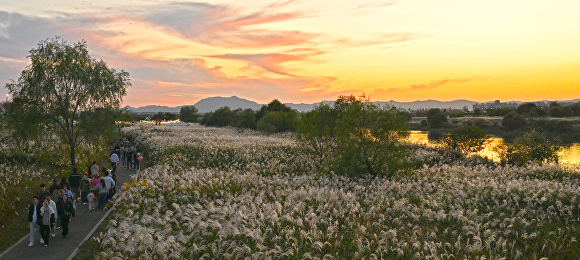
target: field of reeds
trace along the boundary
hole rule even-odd
[[[126,128],[124,133],[133,136],[153,166],[143,170],[133,182],[125,185],[126,192],[117,200],[117,207],[105,231],[93,237],[102,246],[97,258],[182,259],[575,259],[580,253],[577,237],[580,230],[580,182],[576,166],[531,165],[520,167],[471,165],[463,163],[432,163],[444,160],[439,153],[426,149],[415,148],[412,160],[426,163],[411,173],[388,178],[378,177],[351,178],[318,172],[320,160],[309,155],[288,135],[264,136],[256,132],[222,128],[158,126],[139,125]]]

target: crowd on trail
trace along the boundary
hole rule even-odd
[[[109,201],[116,193],[116,171],[121,165],[129,169],[139,169],[140,165],[139,163],[143,158],[135,146],[131,144],[127,138],[123,137],[120,143],[116,144],[109,158],[111,167],[110,169],[104,166],[100,168],[95,160],[89,167],[83,176],[80,175],[77,168],[73,168],[71,173],[68,177],[62,177],[59,183],[59,178],[54,178],[51,186],[47,189],[46,184],[41,184],[39,192],[33,197],[28,214],[28,222],[30,230],[30,242],[28,246],[34,246],[35,240],[35,231],[38,230],[40,234],[40,243],[47,247],[51,236],[55,237],[58,229],[62,229],[61,235],[64,239],[69,233],[69,223],[71,219],[75,217],[75,210],[79,202],[85,206],[88,205],[89,210],[95,210],[95,203],[97,204],[96,209],[101,210],[106,210],[111,207]]]

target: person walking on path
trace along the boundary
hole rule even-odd
[[[99,170],[99,166],[98,166],[96,161],[95,160],[91,166],[90,165],[89,171],[90,169],[89,173],[90,171],[90,176],[93,177],[97,174]]]
[[[67,178],[63,176],[60,183],[59,182],[59,187],[60,185],[61,189],[64,189],[64,186],[69,186],[69,183],[67,182]]]
[[[48,194],[45,200],[47,200],[49,204],[48,205],[52,208],[53,212],[53,221],[51,221],[51,229],[53,232],[52,236],[54,237],[56,234],[56,222],[59,216],[58,216],[56,203],[52,200],[52,195],[50,194]]]
[[[127,144],[125,152],[126,163],[125,165],[127,169],[130,169],[131,167],[132,153],[132,152],[129,146]]]
[[[40,185],[40,190],[37,195],[39,201],[41,205],[42,205],[45,199],[47,194],[49,194],[50,193],[46,190],[46,186],[44,183]]]
[[[88,201],[88,196],[87,198],[88,193],[90,193],[91,184],[91,180],[88,173],[86,173],[83,177],[81,181],[80,192],[81,192],[80,197],[81,195],[81,202],[84,204],[82,205],[87,205]]]
[[[80,193],[81,177],[79,173],[77,171],[77,167],[73,168],[73,171],[69,177],[70,190],[74,194],[72,195],[77,197],[70,197],[70,198],[72,201],[78,200],[79,196],[80,198]]]
[[[135,156],[135,163],[133,169],[140,169],[140,162],[143,158],[142,154],[138,151],[137,152]]]
[[[119,159],[118,155],[114,152],[112,152],[110,157],[111,165],[112,168],[116,168],[119,161]]]
[[[33,203],[30,205],[28,215],[28,225],[30,229],[30,242],[28,246],[32,246],[34,245],[35,237],[35,229],[39,229],[39,225],[37,223],[38,219],[40,219],[40,211],[41,205],[39,204],[38,197],[34,195],[33,199]],[[41,238],[41,243],[43,243],[42,239]]]
[[[39,227],[35,232],[35,237],[34,246],[28,247],[29,243],[29,230],[24,231],[20,236],[21,239],[11,247],[0,253],[0,260],[5,260],[17,259],[21,260],[34,259],[72,259],[78,253],[86,253],[78,248],[89,239],[94,229],[109,211],[90,211],[87,206],[82,206],[75,208],[75,219],[71,218],[69,224],[69,232],[65,238],[60,237],[62,229],[57,230],[58,232],[56,239],[51,237],[49,248],[43,248],[44,241],[41,241],[39,247]],[[136,173],[136,170],[126,170],[123,166],[116,171],[117,178],[116,182],[117,186],[122,187],[122,183],[128,183],[132,182],[131,175]],[[32,195],[36,195],[39,190],[37,185],[32,194],[28,197],[29,205],[33,203]],[[39,207],[37,210],[38,219],[41,219],[40,214],[40,208],[45,201],[38,201]],[[86,171],[87,166],[83,172],[77,167],[82,177]],[[123,188],[117,190],[118,195],[125,191]],[[22,216],[20,221],[26,221],[26,216]],[[0,230],[0,238],[5,235]],[[34,213],[34,207],[31,212]]]
[[[65,194],[61,200],[59,200],[58,207],[58,213],[61,219],[62,233],[63,239],[64,237],[65,239],[69,232],[69,223],[71,216],[75,218],[75,210],[73,205],[71,201],[69,200],[68,195]]]
[[[106,200],[105,204],[107,203],[109,198],[112,198],[113,195],[114,197],[116,184],[113,178],[109,176],[109,172],[108,170],[104,172],[105,176],[103,179],[104,180],[108,190],[107,202]]]
[[[71,190],[70,191],[66,185],[63,187],[64,193],[63,195],[67,195],[68,200],[72,203],[74,209],[75,207],[76,209],[76,205],[75,202],[73,198],[73,194]],[[58,205],[57,206],[58,208]]]
[[[40,209],[40,216],[38,224],[40,225],[40,229],[39,227],[41,237],[44,242],[44,247],[48,246],[49,243],[50,233],[51,226],[54,225],[55,219],[54,214],[55,216],[55,212],[49,204],[49,198],[45,198],[44,204]]]
[[[101,209],[105,208],[106,203],[108,194],[108,189],[104,179],[99,180],[101,181],[90,191],[98,191],[98,198],[99,202],[97,208],[97,209]]]
[[[53,194],[54,190],[62,188],[58,185],[58,178],[54,178],[53,180],[53,184],[51,185],[49,189],[49,193]]]
[[[100,184],[101,179],[99,175],[99,173],[96,173],[93,177],[92,182],[91,180],[92,186],[93,187],[94,187],[98,185],[99,182]]]

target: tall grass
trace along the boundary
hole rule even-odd
[[[520,167],[474,165],[467,163],[436,163],[448,161],[439,153],[431,149],[414,148],[411,160],[427,162],[414,172],[389,178],[360,177],[354,178],[319,173],[317,160],[302,150],[289,135],[265,136],[255,132],[223,128],[142,126],[128,128],[126,133],[135,135],[140,147],[145,147],[147,157],[158,161],[155,165],[142,171],[138,179],[125,185],[126,192],[118,199],[118,210],[112,214],[106,231],[93,238],[103,247],[97,257],[109,258],[172,259],[259,259],[272,258],[295,259],[574,259],[580,254],[577,238],[580,216],[578,167],[562,167],[558,165],[528,165]]]

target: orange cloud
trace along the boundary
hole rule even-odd
[[[442,85],[449,83],[463,83],[468,82],[473,80],[471,79],[453,79],[445,78],[443,79],[431,82],[427,84],[412,84],[409,89],[415,91],[429,89],[436,88]]]
[[[281,75],[288,76],[297,76],[290,73],[286,72],[282,66],[282,63],[293,61],[301,61],[306,59],[312,56],[321,54],[322,53],[317,51],[313,51],[310,49],[297,49],[290,51],[296,53],[300,52],[300,54],[269,53],[251,54],[229,54],[209,56],[209,57],[223,59],[246,61],[252,64],[261,68],[266,71]],[[247,67],[244,69],[248,69],[251,67]]]
[[[384,3],[369,3],[363,4],[359,6],[354,9],[355,10],[366,8],[373,8],[389,6],[393,5],[397,2],[386,2]]]
[[[404,42],[414,40],[425,36],[421,34],[415,33],[390,33],[388,34],[384,34],[379,36],[374,39],[368,40],[363,40],[348,38],[344,38],[335,40],[335,43],[342,46],[353,47],[360,47],[385,44],[396,43]]]

